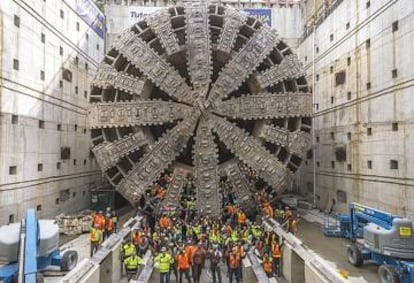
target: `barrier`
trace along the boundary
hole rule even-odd
[[[133,229],[138,228],[143,218],[142,216],[138,216],[131,218],[124,224],[119,232],[113,234],[103,242],[100,249],[89,259],[85,259],[79,263],[74,269],[64,276],[60,282],[65,283],[73,283],[77,282],[86,283],[106,283],[119,282],[122,276],[122,264],[120,260],[122,243],[126,239],[130,237],[130,234]],[[149,262],[152,265],[149,254],[146,258],[145,262]],[[137,281],[145,283],[149,281]],[[146,270],[144,266],[143,271]]]
[[[282,248],[282,272],[286,280],[291,283],[314,282],[330,282],[335,283],[346,282],[348,281],[339,275],[339,271],[328,264],[325,260],[315,253],[305,247],[300,239],[282,229],[276,220],[269,218],[262,218],[263,226],[268,230],[272,230],[280,237],[284,240],[284,244]]]

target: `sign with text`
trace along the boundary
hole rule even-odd
[[[272,27],[272,9],[268,8],[247,8],[242,10],[248,15],[256,18],[262,22],[264,24],[270,27]]]
[[[104,37],[105,31],[105,18],[101,11],[93,4],[92,0],[77,0],[76,5],[76,11],[83,20],[102,38]]]

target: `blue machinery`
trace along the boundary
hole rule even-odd
[[[29,209],[26,213],[25,221],[22,221],[20,228],[20,243],[18,248],[12,252],[19,254],[17,262],[11,262],[0,267],[0,282],[8,283],[11,282],[19,282],[30,283],[43,282],[42,276],[40,272],[50,265],[60,266],[62,271],[68,271],[74,268],[77,262],[77,253],[74,251],[66,251],[61,257],[58,245],[58,234],[53,236],[52,240],[49,239],[45,240],[49,246],[52,242],[52,250],[45,255],[40,254],[39,247],[41,243],[39,222],[38,222],[34,209]]]
[[[362,265],[364,261],[372,261],[380,266],[378,272],[380,283],[405,283],[414,282],[414,239],[412,223],[409,219],[393,215],[387,212],[376,209],[355,203],[351,203],[349,207],[349,214],[336,214],[334,223],[328,219],[325,223],[323,231],[326,236],[343,237],[351,240],[352,244],[348,248],[347,253],[348,261],[353,265],[358,267]]]

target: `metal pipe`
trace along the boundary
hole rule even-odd
[[[313,84],[312,91],[313,108],[312,123],[312,138],[313,160],[313,204],[315,208],[316,206],[316,154],[315,131],[315,126],[316,100],[316,79],[315,72],[316,70],[315,65],[316,45],[315,47],[316,41],[316,0],[314,0],[314,8],[313,31],[313,46],[312,69],[312,86]]]

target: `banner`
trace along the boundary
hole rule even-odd
[[[272,9],[268,8],[247,8],[242,10],[248,15],[256,18],[262,22],[264,24],[270,27],[272,27]]]
[[[105,18],[101,11],[93,4],[92,0],[77,0],[76,11],[83,20],[102,38],[104,37],[105,31]]]

